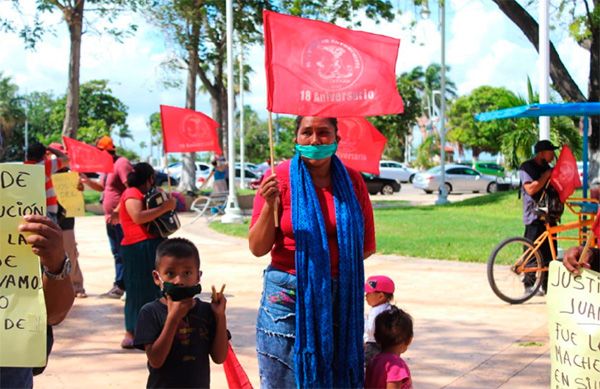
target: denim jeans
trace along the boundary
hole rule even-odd
[[[116,224],[106,223],[106,231],[114,260],[115,266],[115,278],[114,285],[118,286],[120,289],[125,290],[125,286],[123,278],[123,274],[124,270],[123,261],[120,251],[121,247],[121,241],[123,238],[123,232],[120,224]]]
[[[263,290],[257,320],[257,335],[256,339],[260,381],[262,389],[273,388],[296,388],[296,383],[294,369],[294,349],[296,329],[296,276],[273,268],[269,266],[263,273]],[[337,297],[337,279],[332,279],[331,286],[333,308],[336,306]],[[339,328],[339,319],[336,309],[333,309],[333,330],[336,335]],[[335,349],[334,351],[334,361],[332,361],[332,369],[335,365]]]
[[[296,276],[273,268],[269,266],[265,271],[263,277],[263,290],[257,320],[257,332],[256,337],[257,351],[261,388],[296,388],[294,369],[295,318],[296,286]]]

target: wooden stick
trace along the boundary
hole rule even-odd
[[[164,169],[167,175],[168,191],[169,195],[171,192],[171,182],[170,177],[171,179],[169,172],[167,168],[168,164],[166,163],[168,162],[167,155],[165,152],[163,158],[163,163]]]
[[[271,171],[271,175],[275,174],[275,164],[273,138],[272,119],[272,115],[271,111],[268,111],[268,119],[269,141],[270,153]],[[278,216],[278,198],[275,202],[274,217],[274,223],[275,227],[279,227]]]
[[[587,257],[589,249],[595,238],[595,233],[594,235],[593,231],[589,231],[589,234],[585,244],[582,252],[578,261],[578,264],[581,264],[583,259]]]

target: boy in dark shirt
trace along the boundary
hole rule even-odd
[[[199,252],[193,243],[183,238],[174,238],[163,241],[157,248],[155,269],[153,273],[154,281],[163,291],[164,297],[145,305],[139,314],[134,343],[136,347],[146,351],[149,373],[147,388],[189,388],[210,388],[210,369],[208,355],[218,364],[223,363],[227,355],[228,345],[225,310],[226,302],[223,292],[217,293],[213,290],[213,298],[210,304],[192,296],[200,292],[199,284],[201,275]]]

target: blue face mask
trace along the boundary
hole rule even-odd
[[[323,145],[302,145],[296,144],[295,149],[301,156],[309,159],[318,160],[327,158],[332,156],[337,150],[338,145],[336,141],[335,143]]]

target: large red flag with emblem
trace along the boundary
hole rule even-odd
[[[222,151],[219,144],[217,130],[219,124],[211,118],[204,114],[193,110],[163,105],[160,107],[164,149],[165,152],[188,152],[213,151],[217,154],[221,155]]]
[[[341,139],[339,143],[336,155],[342,160],[344,164],[358,171],[379,175],[379,162],[387,141],[385,137],[369,122],[364,118],[340,118],[338,121],[338,133]]]
[[[390,37],[342,28],[329,23],[280,14],[263,10],[265,43],[265,59],[268,100],[268,110],[272,112],[311,116],[334,117],[346,117],[367,116],[402,113],[404,109],[403,102],[398,92],[396,84],[395,67],[400,40]]]
[[[579,187],[582,186],[578,171],[576,159],[567,145],[564,144],[557,162],[552,172],[550,180],[552,185],[557,191],[559,195],[560,201],[564,203],[567,198]]]
[[[66,146],[71,170],[79,172],[99,172],[112,173],[114,169],[113,164],[113,157],[107,152],[87,144],[65,136],[63,136],[63,141]]]

